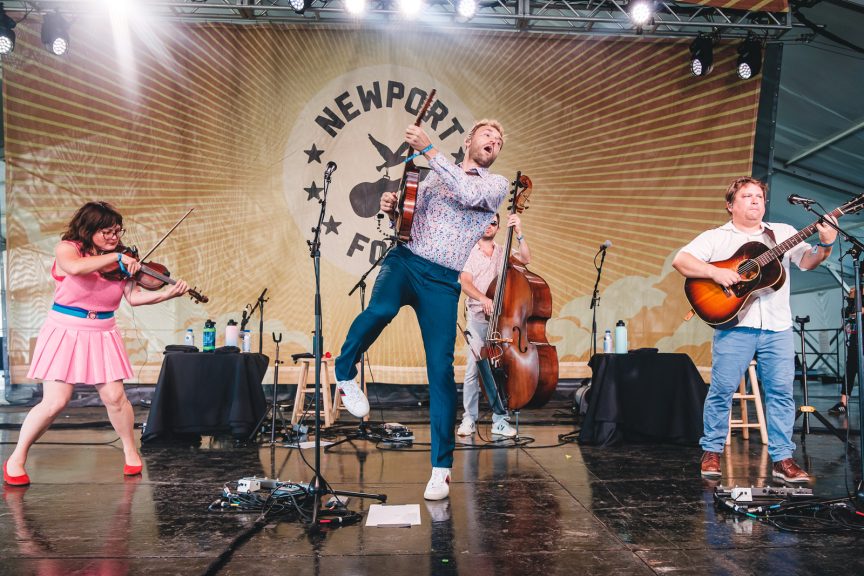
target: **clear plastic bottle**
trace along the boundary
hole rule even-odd
[[[188,346],[195,346],[194,332],[192,328],[187,328],[184,338],[184,344]]]
[[[251,330],[241,330],[241,341],[242,345],[241,350],[245,353],[251,353]]]
[[[613,340],[612,335],[610,330],[606,330],[604,335],[603,344],[603,353],[613,353]]]

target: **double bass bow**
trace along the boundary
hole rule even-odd
[[[496,280],[490,285],[486,295],[494,302],[482,355],[490,363],[499,395],[504,398],[508,409],[515,411],[525,407],[541,407],[548,401],[557,386],[559,369],[557,349],[546,340],[545,326],[552,313],[551,292],[547,283],[539,276],[529,271],[525,265],[511,254],[514,229],[508,227],[503,263]],[[520,213],[525,210],[532,190],[532,180],[518,172],[513,188],[509,214]]]
[[[411,232],[420,178],[420,171],[412,160],[413,156],[407,158],[403,177],[400,185],[395,212],[396,216],[395,227],[397,241],[403,243],[411,240]],[[437,89],[432,89],[426,98],[415,120],[414,125],[419,126],[426,115],[437,93]]]

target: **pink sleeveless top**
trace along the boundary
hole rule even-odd
[[[126,280],[115,281],[105,279],[97,272],[81,275],[74,275],[58,276],[57,271],[57,264],[55,259],[51,272],[55,280],[55,287],[54,302],[67,306],[71,306],[93,311],[114,311],[118,309]],[[79,242],[63,241],[76,247],[81,254],[81,246]]]

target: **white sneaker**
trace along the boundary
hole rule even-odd
[[[507,420],[500,420],[492,426],[491,433],[494,435],[505,436],[503,437],[511,438],[515,437],[517,433],[516,429],[511,426]]]
[[[424,499],[429,500],[443,500],[449,496],[450,468],[443,468],[433,467],[431,476],[424,493]]]
[[[352,379],[347,381],[338,381],[337,385],[341,398],[342,403],[349,412],[354,416],[359,418],[363,418],[369,413],[370,407],[366,397],[355,380]]]
[[[457,430],[457,435],[463,437],[471,436],[475,433],[476,429],[476,425],[474,421],[469,419],[463,419],[460,425]]]

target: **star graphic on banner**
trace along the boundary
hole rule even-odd
[[[304,189],[308,195],[307,201],[311,201],[314,198],[320,200],[320,196],[319,193],[324,189],[317,186],[314,180],[311,186]]]
[[[326,230],[325,234],[332,232],[338,235],[338,226],[342,224],[342,222],[335,221],[331,214],[329,221],[322,223]]]
[[[451,154],[453,157],[456,164],[463,162],[464,158],[464,152],[461,146],[458,151],[455,153]]]
[[[318,150],[314,142],[309,150],[304,150],[308,157],[307,164],[315,161],[321,164],[321,156],[325,150]]]

